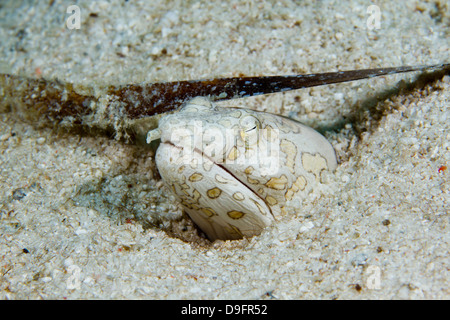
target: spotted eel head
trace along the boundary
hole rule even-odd
[[[321,181],[322,171],[335,169],[337,165],[335,154],[331,145],[322,135],[310,128],[299,123],[283,117],[267,113],[234,108],[220,108],[205,98],[196,97],[185,105],[178,113],[167,115],[161,118],[158,129],[161,137],[161,143],[156,156],[157,166],[165,182],[180,199],[183,205],[194,220],[204,230],[211,230],[218,226],[217,217],[232,219],[213,231],[207,232],[209,238],[236,238],[257,234],[274,219],[284,213],[286,204],[299,194],[305,194]],[[244,216],[251,220],[247,224],[237,221]],[[220,228],[229,230],[220,236]],[[149,138],[155,133],[149,132]]]

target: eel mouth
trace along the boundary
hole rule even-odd
[[[252,193],[264,202],[264,203],[268,209],[274,220],[276,220],[276,218],[272,211],[272,209],[265,199],[253,190],[245,183],[234,174],[228,169],[221,164],[217,163],[214,159],[207,155],[202,151],[197,148],[194,148],[193,151],[197,153],[203,157],[206,158],[229,174],[243,185]],[[161,143],[167,144],[178,149],[183,150],[184,150],[184,148],[180,146],[178,146],[172,142],[170,141],[166,141]]]

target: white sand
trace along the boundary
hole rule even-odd
[[[377,110],[386,110],[386,116],[375,122],[372,108],[363,123],[352,122],[350,117],[402,81],[411,81],[417,75],[407,74],[222,103],[289,115],[315,128],[328,128],[325,133],[337,150],[341,163],[326,185],[299,202],[299,210],[250,240],[210,243],[199,237],[158,180],[152,151],[142,146],[126,145],[106,137],[55,133],[18,120],[14,113],[0,113],[0,299],[89,299],[93,298],[222,299],[449,299],[449,183],[450,145],[449,78],[402,93],[395,93],[377,105]],[[27,1],[13,0],[0,3],[0,71],[36,77],[55,78],[75,83],[131,83],[246,75],[289,74],[449,62],[449,7],[445,1],[424,2],[418,1],[387,2],[381,6],[381,30],[367,30],[367,1],[302,1],[301,5],[290,1],[278,1],[274,4],[245,1],[205,1],[188,5],[186,1],[110,1],[78,1],[82,16],[81,30],[68,30],[66,25],[68,1],[53,1],[30,7]]]

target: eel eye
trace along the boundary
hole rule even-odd
[[[258,137],[260,127],[261,129],[261,124],[259,120],[255,117],[250,115],[247,115],[242,118],[241,119],[239,123],[240,127],[240,135],[242,139],[247,147],[256,144],[258,141]]]
[[[249,133],[254,130],[259,130],[261,126],[261,124],[259,120],[255,117],[250,115],[248,115],[241,118],[239,125],[240,123],[241,130],[245,131],[243,132]]]

